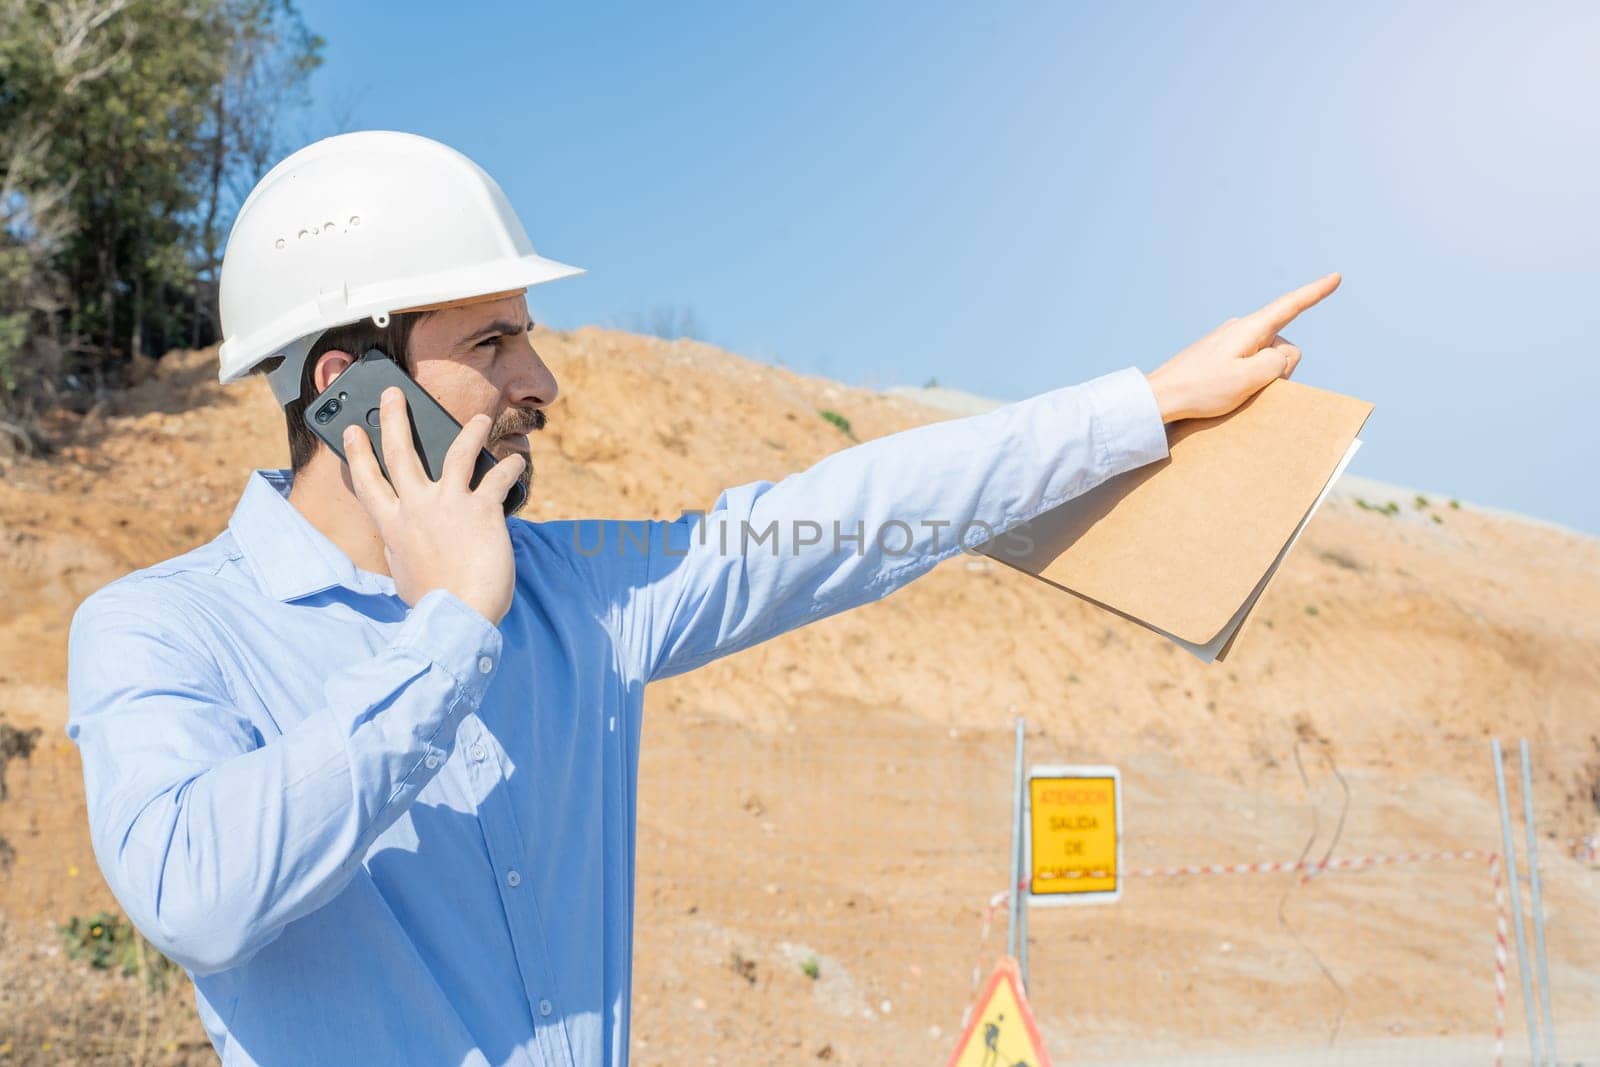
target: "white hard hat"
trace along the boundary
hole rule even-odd
[[[281,354],[286,359],[268,378],[280,405],[298,399],[303,361],[317,338],[327,330],[371,316],[381,326],[392,312],[509,291],[581,273],[581,269],[538,256],[501,187],[478,165],[452,148],[420,136],[386,130],[341,134],[310,144],[281,161],[254,187],[238,213],[227,243],[220,279],[221,342],[219,382],[239,381],[262,361]]]

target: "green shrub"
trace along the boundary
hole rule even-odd
[[[66,942],[68,957],[86,961],[92,968],[104,970],[118,969],[123,976],[132,976],[140,971],[141,955],[147,984],[151,989],[164,990],[169,977],[180,969],[156,949],[119,913],[103,911],[91,917],[74,916],[68,922],[58,925],[57,929]]]
[[[822,418],[833,425],[852,440],[856,440],[850,422],[845,416],[830,410],[818,411]]]

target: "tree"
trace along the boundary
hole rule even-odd
[[[0,421],[9,444],[32,452],[38,442],[30,427],[31,404],[40,386],[61,372],[63,346],[59,326],[70,297],[56,261],[74,224],[67,202],[74,183],[57,172],[58,130],[64,109],[89,85],[104,76],[130,41],[104,29],[128,4],[129,0],[70,0],[51,6],[20,0],[0,0],[0,143],[0,393],[9,412],[21,399],[23,419]]]
[[[306,80],[320,60],[321,40],[307,31],[289,0],[0,0],[0,230],[0,410],[10,414],[9,437],[29,449],[39,442],[27,426],[34,405],[61,401],[77,407],[121,381],[131,360],[178,345],[210,343],[218,334],[215,300],[220,240],[246,190],[277,155],[281,112],[304,100]]]
[[[215,314],[223,238],[234,215],[257,180],[286,152],[282,137],[284,113],[308,103],[305,85],[319,63],[323,39],[311,33],[288,0],[222,0],[215,15],[230,29],[230,51],[223,80],[211,99],[211,110],[203,131],[203,152],[206,169],[197,247],[198,265],[194,286],[192,347],[201,345],[203,324],[212,337],[220,336],[220,325]]]

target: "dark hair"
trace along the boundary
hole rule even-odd
[[[431,312],[394,313],[385,327],[377,327],[370,318],[328,330],[317,339],[307,357],[302,371],[299,397],[283,407],[290,454],[290,465],[294,472],[299,473],[323,444],[305,424],[304,411],[316,396],[315,371],[321,356],[331,351],[346,352],[358,358],[372,347],[380,348],[410,374],[414,369],[409,350],[410,336],[416,324]],[[283,357],[279,356],[265,361],[252,370],[251,374],[266,374],[281,365]]]

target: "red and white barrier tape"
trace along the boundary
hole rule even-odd
[[[969,996],[969,1001],[964,1011],[959,1032],[964,1032],[970,1020],[971,1013],[975,1005],[985,959],[987,942],[989,938],[995,911],[1002,905],[1008,905],[1009,890],[1002,890],[991,897],[983,913],[979,951],[974,964],[971,990]],[[1018,884],[1019,894],[1027,891],[1028,881],[1025,879]]]
[[[1493,899],[1497,926],[1495,951],[1496,959],[1495,975],[1496,1003],[1495,1057],[1496,1067],[1502,1067],[1504,1056],[1505,1010],[1507,984],[1507,927],[1499,855],[1491,854],[1489,862],[1493,884]]]
[[[1129,878],[1150,878],[1222,875],[1284,873],[1301,870],[1307,880],[1325,871],[1358,869],[1399,864],[1456,860],[1484,860],[1491,854],[1478,850],[1467,849],[1343,858],[1324,861],[1277,861],[1224,865],[1198,865],[1157,868],[1134,868],[1122,873]],[[1071,871],[1055,875],[1060,878],[1111,878],[1115,873],[1106,871]]]

